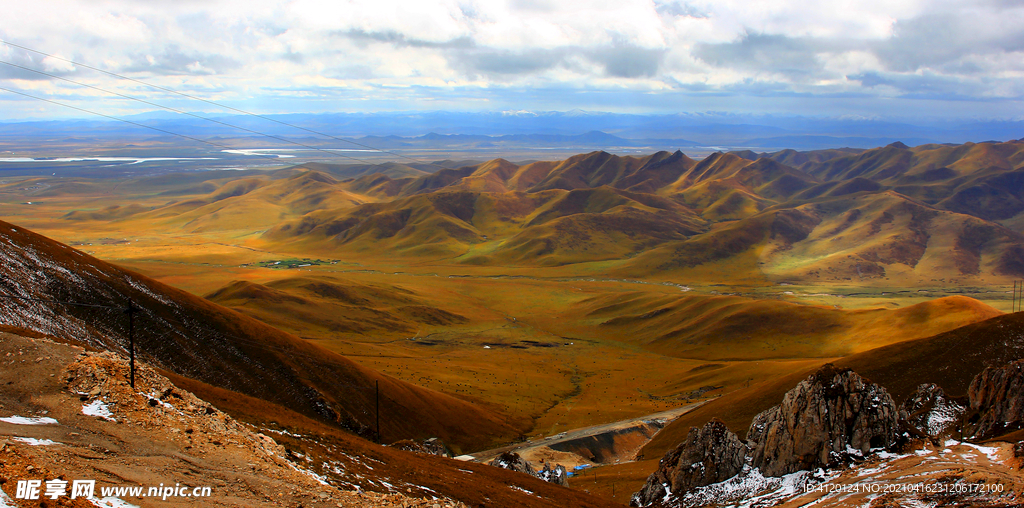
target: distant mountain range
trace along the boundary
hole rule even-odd
[[[388,164],[345,165],[309,163],[271,172],[197,173],[187,179],[166,177],[184,187],[163,194],[178,199],[155,208],[123,207],[68,214],[68,220],[159,221],[191,233],[231,230],[259,231],[268,250],[335,256],[341,253],[436,260],[472,266],[586,267],[598,262],[601,272],[615,276],[705,280],[710,272],[728,280],[829,282],[896,285],[991,284],[1024,276],[1024,141],[1000,143],[930,144],[911,147],[899,142],[868,150],[852,149],[717,152],[697,161],[680,152],[660,151],[643,157],[621,156],[598,150],[561,160],[517,164],[500,158],[482,163],[440,162],[443,166]],[[77,191],[56,180],[42,192],[52,196]]]
[[[699,146],[720,146],[726,149],[744,148],[777,150],[785,147],[801,150],[844,147],[868,148],[901,141],[907,144],[980,142],[990,140],[1002,141],[1024,137],[1024,122],[1012,121],[910,123],[869,119],[792,117],[715,114],[637,115],[575,111],[549,112],[462,113],[458,112],[287,114],[268,116],[272,121],[251,116],[199,114],[221,122],[278,137],[299,139],[317,146],[336,145],[339,141],[281,124],[289,124],[379,148],[448,148],[494,146],[529,148],[553,146],[585,148],[635,147],[676,148]],[[23,142],[75,138],[84,143],[96,140],[140,140],[165,135],[138,126],[107,120],[78,120],[0,123],[0,135]],[[204,120],[167,113],[152,113],[125,118],[131,121],[165,131],[203,139],[222,138],[245,141],[249,146],[284,146],[278,141]]]

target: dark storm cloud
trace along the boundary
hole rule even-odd
[[[606,75],[616,77],[631,78],[648,77],[656,75],[663,61],[666,50],[642,48],[625,44],[618,44],[610,47],[589,51],[588,58],[604,67]]]
[[[931,98],[943,100],[962,100],[973,97],[979,100],[988,100],[993,95],[1018,96],[1024,91],[1023,87],[993,73],[1006,70],[1024,70],[1024,60],[1017,57],[1024,49],[1024,32],[1008,21],[1013,12],[971,7],[959,13],[932,13],[895,22],[891,36],[882,40],[869,40],[832,37],[793,37],[779,34],[745,33],[736,40],[726,43],[694,45],[692,56],[714,67],[749,73],[784,75],[795,84],[813,86],[817,79],[835,79],[844,77],[825,66],[829,58],[846,53],[856,52],[872,54],[877,61],[875,68],[846,76],[847,80],[860,83],[866,90],[879,91],[884,88],[909,98]]]
[[[451,52],[446,55],[450,63],[456,68],[470,76],[489,75],[502,75],[506,76],[515,75],[532,74],[566,65],[566,59],[568,52],[563,49],[539,49],[516,51],[482,48],[468,51]]]
[[[816,54],[821,51],[838,49],[839,44],[833,41],[808,38],[795,38],[782,35],[770,35],[754,33],[746,33],[738,40],[732,42],[716,44],[699,44],[695,46],[692,53],[694,57],[716,67],[732,68],[744,71],[765,72],[796,76],[818,74],[824,69]]]
[[[888,87],[899,92],[899,96],[904,98],[960,101],[969,100],[991,100],[983,94],[983,90],[975,82],[967,82],[960,78],[929,73],[921,75],[911,74],[867,72],[846,77],[851,80],[860,82],[866,88]]]
[[[900,72],[912,72],[922,68],[935,68],[955,63],[961,59],[1001,53],[1024,51],[1024,32],[1015,27],[1009,31],[1004,27],[992,26],[979,16],[945,14],[930,14],[911,19],[898,21],[895,25],[893,37],[874,46],[874,52],[889,70]]]
[[[568,69],[583,74],[596,74],[610,77],[633,78],[648,77],[657,74],[665,55],[665,50],[642,48],[621,43],[597,48],[567,47],[513,51],[488,48],[474,48],[469,50],[447,52],[446,56],[454,67],[471,76],[485,75],[498,76],[528,75],[558,68]],[[594,67],[599,68],[599,72],[594,72]]]
[[[369,43],[386,43],[398,47],[430,48],[447,49],[467,49],[475,47],[474,41],[467,37],[460,37],[444,41],[432,41],[409,37],[397,31],[366,31],[359,29],[355,29],[342,32],[335,32],[336,36],[344,37],[358,44],[365,45]]]
[[[621,41],[605,46],[587,48],[576,46],[514,50],[502,49],[479,45],[470,37],[460,37],[442,41],[430,41],[409,37],[397,31],[376,31],[350,30],[335,33],[366,48],[370,43],[381,43],[400,48],[404,47],[438,49],[453,67],[471,76],[512,76],[533,74],[557,68],[565,68],[584,73],[594,73],[581,64],[580,60],[597,65],[605,76],[629,78],[649,77],[657,74],[667,50],[642,48]]]

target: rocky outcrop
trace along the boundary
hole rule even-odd
[[[445,444],[439,438],[429,438],[421,441],[417,440],[403,440],[393,443],[387,446],[415,453],[445,457],[449,458],[453,456],[451,452]]]
[[[1005,431],[1015,430],[1024,426],[1024,360],[1020,360],[1000,368],[986,368],[973,379],[969,387],[968,394],[972,411],[978,412],[978,418],[972,429],[975,436],[993,436]]]
[[[658,469],[650,476],[642,489],[632,497],[631,506],[650,506],[655,505],[675,493],[681,493],[699,487],[723,481],[734,476],[742,471],[744,464],[747,448],[727,427],[721,420],[713,419],[702,428],[692,427],[684,441],[661,459]]]
[[[747,434],[748,443],[752,448],[752,464],[766,476],[780,476],[802,470],[811,470],[837,463],[847,456],[863,454],[874,448],[887,448],[895,443],[898,429],[898,413],[894,401],[884,388],[868,381],[849,369],[837,369],[831,364],[827,364],[786,393],[781,404],[763,412],[755,417]]]
[[[566,470],[563,466],[559,465],[552,469],[550,464],[546,463],[542,469],[538,471],[534,471],[529,462],[518,454],[513,452],[504,452],[490,462],[491,466],[497,467],[531,475],[546,481],[564,486],[568,486],[568,475]]]
[[[528,461],[523,458],[518,454],[513,452],[504,452],[489,463],[492,466],[532,475],[536,475]]]
[[[957,431],[966,408],[948,397],[940,386],[930,383],[920,385],[914,393],[900,406],[899,419],[922,436],[931,438],[947,436]]]
[[[545,463],[544,467],[539,471],[535,475],[539,478],[551,483],[553,483],[564,486],[568,486],[568,475],[566,469],[560,464],[553,469],[551,467],[550,463]]]

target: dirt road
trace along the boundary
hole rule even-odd
[[[668,422],[708,402],[707,400],[668,410],[635,418],[634,418],[572,430],[553,435],[524,442],[462,456],[460,459],[477,462],[488,462],[502,453],[512,451],[521,455],[534,448],[547,447],[560,443],[590,436],[595,436],[636,426],[643,423],[655,423],[658,427],[662,427]]]

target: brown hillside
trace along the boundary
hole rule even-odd
[[[881,193],[863,193],[822,200],[795,208],[820,221],[803,238],[781,249],[767,250],[761,253],[766,272],[777,278],[799,280],[903,280],[910,284],[919,284],[946,277],[993,277],[1013,275],[1023,260],[1018,260],[1017,248],[1024,240],[1021,235],[1003,226],[968,215],[938,209],[889,191]]]
[[[803,169],[808,173],[822,180],[847,180],[860,177],[878,181],[900,176],[910,170],[913,164],[914,153],[904,146],[893,144],[887,146],[866,151],[860,154],[831,159],[816,165],[808,165]]]
[[[62,210],[85,230],[102,227],[103,220],[119,220],[125,229],[173,231],[188,234],[234,233],[236,247],[333,257],[373,255],[375,259],[418,259],[433,263],[540,268],[574,265],[576,274],[597,270],[616,277],[680,278],[702,281],[725,274],[725,282],[855,283],[895,287],[954,284],[986,287],[1024,276],[1024,142],[955,145],[890,146],[869,150],[782,151],[771,155],[716,153],[696,162],[681,153],[658,152],[644,157],[619,156],[600,151],[520,166],[503,159],[471,164],[450,162],[426,175],[414,164],[403,174],[396,165],[306,165],[269,172],[252,171],[172,178],[157,177],[124,184],[146,198],[136,208],[104,198],[96,209]],[[166,192],[180,199],[170,203],[154,198]],[[32,180],[41,187],[60,182]]]
[[[884,386],[898,403],[913,393],[917,386],[924,383],[936,383],[952,396],[965,396],[970,380],[987,366],[999,366],[1024,357],[1024,314],[1017,313],[999,316],[930,337],[896,343],[839,359],[834,362],[837,367],[849,367],[864,377]],[[701,426],[712,417],[718,417],[727,423],[731,429],[742,437],[756,414],[778,403],[785,393],[815,369],[810,369],[729,393],[674,421],[659,433],[643,450],[644,457],[659,457],[683,440],[690,426]]]
[[[565,190],[582,189],[614,184],[625,176],[633,173],[644,164],[644,160],[631,157],[620,157],[601,151],[573,156],[555,166],[545,178],[531,188],[531,191],[536,191],[556,189]]]
[[[987,220],[1005,220],[1020,214],[1024,209],[1019,173],[1024,162],[1024,144],[1018,140],[1004,143],[968,143],[961,145],[927,145],[911,148],[892,145],[842,157],[836,157],[825,160],[809,160],[800,165],[801,169],[823,180],[841,182],[859,178],[870,180],[881,185],[880,190],[893,189],[900,193],[947,210],[968,214]],[[779,161],[797,161],[798,156],[778,156]],[[864,184],[859,185],[865,190],[871,190]]]
[[[0,357],[4,357],[6,371],[13,374],[0,396],[1,416],[46,414],[56,420],[45,425],[15,425],[0,421],[1,450],[0,482],[13,497],[12,484],[22,479],[97,478],[97,486],[170,484],[195,485],[200,474],[204,485],[212,486],[211,496],[200,501],[169,498],[154,504],[214,507],[240,506],[377,508],[403,506],[423,508],[481,506],[563,507],[609,507],[617,505],[590,495],[511,471],[378,445],[281,406],[140,364],[136,390],[126,385],[127,359],[109,354],[83,354],[81,349],[55,342],[0,333]],[[82,392],[93,393],[85,398],[107,403],[117,422],[83,414]],[[57,441],[56,446],[30,446],[12,439],[13,435]],[[65,500],[43,502],[47,506],[93,506]],[[145,499],[127,497],[124,501],[150,507]],[[382,435],[391,431],[382,424]]]
[[[842,310],[821,306],[803,305],[773,300],[758,300],[729,296],[664,296],[656,298],[639,293],[594,297],[576,308],[585,313],[588,321],[599,325],[602,335],[637,344],[660,354],[684,358],[697,358],[708,361],[840,357],[911,339],[925,337],[1000,315],[998,310],[968,297],[947,297],[895,310],[882,309]]]
[[[3,259],[0,290],[15,296],[113,306],[112,310],[6,299],[0,301],[6,311],[0,317],[3,323],[60,337],[69,337],[100,348],[124,352],[126,345],[125,319],[120,309],[130,300],[141,309],[136,316],[136,344],[141,357],[164,369],[289,407],[298,412],[358,431],[367,430],[374,407],[373,385],[379,382],[384,400],[396,407],[390,418],[397,438],[438,436],[461,449],[483,448],[517,433],[499,416],[467,402],[385,376],[362,367],[349,360],[224,307],[99,260],[24,229],[0,222],[0,255]]]
[[[1005,282],[1007,278],[1024,276],[1024,238],[1015,230],[1024,220],[1024,144],[1013,142],[955,146],[929,145],[911,148],[898,144],[871,150],[784,151],[754,160],[731,153],[715,153],[696,163],[680,153],[659,152],[643,158],[621,157],[603,152],[581,154],[562,161],[532,163],[520,167],[503,160],[439,171],[429,176],[395,181],[377,174],[344,184],[351,192],[366,192],[378,197],[403,196],[384,205],[368,204],[350,209],[325,207],[274,227],[264,237],[270,247],[365,253],[384,249],[387,256],[451,259],[476,265],[553,266],[599,262],[613,275],[636,278],[665,274],[702,280],[709,270],[747,281],[860,282],[901,286],[949,282],[978,285]],[[456,201],[464,212],[453,215],[451,206],[437,204]],[[653,201],[652,194],[685,206]],[[781,162],[800,163],[800,170]],[[422,195],[436,198],[411,200]]]
[[[171,203],[148,212],[130,215],[132,219],[143,223],[156,223],[164,227],[176,227],[192,232],[265,229],[268,224],[273,224],[292,217],[296,217],[329,206],[336,208],[347,208],[371,201],[369,197],[349,192],[342,187],[339,181],[326,174],[309,170],[294,170],[276,174],[280,178],[273,178],[263,175],[227,181],[208,195]]]
[[[235,281],[205,297],[210,300],[285,330],[303,329],[308,335],[310,329],[319,330],[321,335],[335,337],[339,334],[371,335],[381,333],[414,332],[423,326],[444,326],[468,322],[464,316],[430,305],[422,296],[401,287],[368,285],[334,277],[292,277],[271,282],[265,285],[244,281]]]
[[[839,149],[830,149],[801,152],[791,149],[782,150],[768,155],[769,158],[786,165],[797,168],[809,163],[821,163],[838,157],[842,157],[857,154],[865,151],[861,149],[843,148]]]

